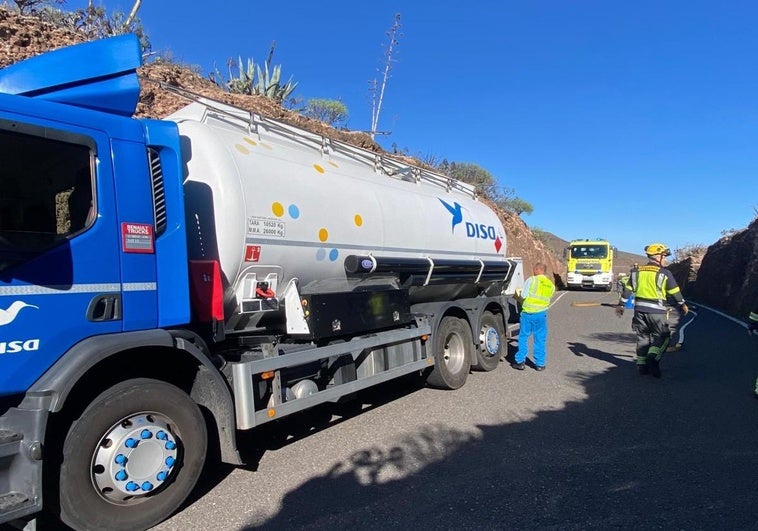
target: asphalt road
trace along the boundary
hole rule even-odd
[[[630,328],[631,312],[618,319],[610,306],[616,294],[576,292],[559,292],[550,311],[547,371],[515,371],[506,362],[490,373],[472,373],[464,387],[456,392],[427,389],[411,380],[387,385],[363,396],[363,411],[334,416],[327,427],[287,438],[284,429],[269,429],[255,435],[250,450],[257,462],[251,469],[219,466],[210,471],[190,504],[155,530],[270,530],[503,529],[577,530],[594,529],[758,529],[758,402],[752,398],[752,385],[758,371],[758,338],[749,338],[745,328],[701,307],[685,331],[685,350],[664,356],[661,380],[638,375],[633,364],[634,338]],[[598,306],[575,307],[572,302],[600,302]]]

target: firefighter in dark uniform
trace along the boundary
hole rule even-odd
[[[631,271],[629,280],[621,296],[621,300],[616,309],[617,315],[623,315],[625,302],[634,294],[634,314],[632,320],[632,328],[637,335],[636,352],[636,364],[640,374],[650,374],[657,378],[661,378],[660,361],[669,344],[671,332],[667,320],[667,299],[676,303],[683,316],[689,312],[673,274],[665,267],[667,258],[672,252],[662,243],[653,243],[644,248],[649,259],[648,263]]]

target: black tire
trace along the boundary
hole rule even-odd
[[[182,504],[193,489],[202,471],[207,451],[207,431],[204,419],[198,407],[185,392],[170,384],[153,379],[133,379],[114,385],[94,399],[70,428],[63,443],[63,454],[58,480],[60,499],[61,520],[76,530],[145,530],[165,520]],[[138,492],[126,492],[130,487],[118,474],[125,472],[129,481],[140,488]],[[120,463],[126,454],[126,464]]]
[[[476,364],[473,368],[480,371],[488,372],[494,370],[498,365],[501,358],[504,354],[506,342],[505,334],[502,322],[498,317],[487,310],[482,316],[478,341],[479,347],[476,354],[477,360]]]
[[[470,327],[464,320],[449,316],[442,319],[434,335],[434,350],[435,364],[426,382],[431,386],[443,389],[458,389],[464,385],[470,370],[473,345],[473,341]]]

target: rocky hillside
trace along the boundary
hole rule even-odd
[[[703,256],[694,256],[676,264],[671,268],[689,298],[720,309],[725,312],[743,319],[752,311],[758,309],[758,215],[747,228],[732,235],[725,237],[708,247]]]
[[[162,88],[159,83],[163,83],[231,104],[266,117],[283,121],[318,133],[333,139],[344,141],[377,152],[383,151],[367,134],[339,131],[324,124],[287,110],[262,97],[228,94],[189,68],[157,59],[141,68],[141,94],[136,117],[162,118],[188,104],[186,99]],[[0,6],[0,67],[8,65],[53,49],[84,41],[84,37],[78,33],[58,28],[32,17],[22,17]],[[563,268],[560,260],[541,242],[535,239],[530,229],[519,217],[499,210],[499,215],[506,229],[509,255],[523,257],[525,272],[529,273],[534,262],[543,261],[548,265],[548,269],[558,280]]]

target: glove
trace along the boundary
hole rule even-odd
[[[680,307],[680,309],[682,313],[682,315],[686,315],[685,316],[689,313],[689,309],[686,303],[683,303]]]
[[[623,305],[617,305],[615,308],[615,312],[618,317],[619,317],[623,316],[624,312],[624,309]]]

